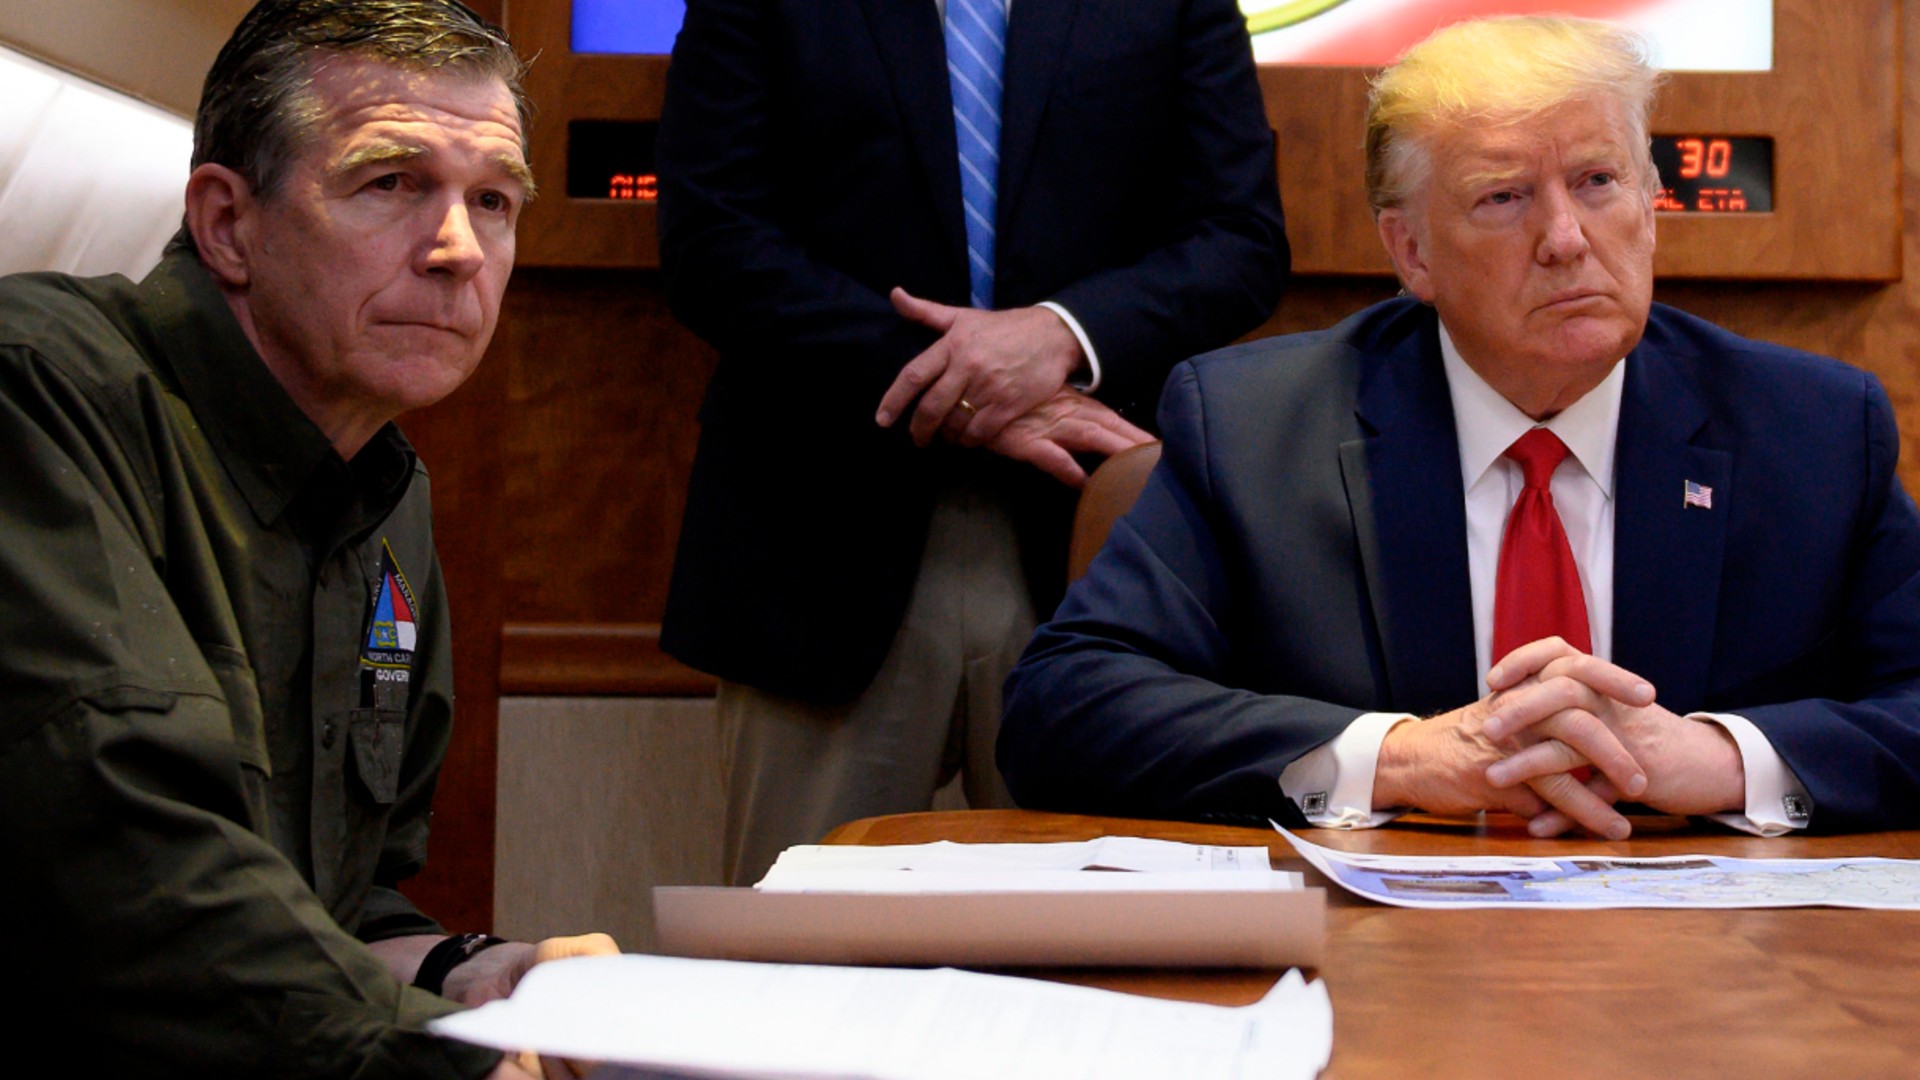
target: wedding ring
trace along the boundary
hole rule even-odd
[[[970,417],[976,414],[978,408],[963,397],[957,402],[957,407],[962,410]]]

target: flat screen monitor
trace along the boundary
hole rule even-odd
[[[1380,67],[1442,25],[1486,15],[1556,13],[1607,19],[1636,30],[1648,38],[1656,65],[1668,70],[1705,71],[1767,71],[1773,66],[1772,0],[1238,0],[1252,33],[1256,58],[1261,62]],[[571,51],[577,54],[667,55],[670,51],[685,13],[685,0],[572,0]]]
[[[1253,33],[1255,56],[1259,62],[1351,66],[1382,66],[1441,26],[1478,17],[1507,14],[1559,14],[1604,19],[1640,32],[1650,43],[1653,63],[1666,70],[1703,71],[1768,71],[1773,65],[1773,0],[1238,0]]]
[[[571,51],[578,54],[666,55],[670,53],[685,13],[685,0],[572,0]]]

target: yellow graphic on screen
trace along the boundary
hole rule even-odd
[[[1347,2],[1347,0],[1284,0],[1278,3],[1246,16],[1250,34],[1258,34],[1288,27],[1308,20]],[[1243,0],[1242,10],[1253,5]]]

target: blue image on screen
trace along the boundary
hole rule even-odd
[[[685,0],[572,0],[571,51],[576,54],[591,53],[665,55],[670,53],[685,14]]]

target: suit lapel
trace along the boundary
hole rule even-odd
[[[1616,454],[1613,660],[1652,682],[1664,706],[1682,714],[1703,706],[1713,646],[1729,501],[1733,499],[1731,454],[1691,443],[1706,423],[1707,411],[1672,358],[1644,341],[1628,359]],[[1712,508],[1687,507],[1682,498],[1688,481],[1710,488]]]
[[[956,139],[943,32],[939,12],[932,0],[860,0],[878,53],[888,73],[902,120],[929,186],[941,230],[949,242],[951,262],[964,270],[966,247]]]
[[[1342,447],[1342,471],[1373,611],[1383,648],[1390,704],[1397,709],[1423,713],[1455,708],[1478,698],[1464,515],[1464,497],[1452,414],[1433,317],[1427,315],[1420,330],[1378,361],[1361,391],[1356,410],[1367,436]]]
[[[1017,0],[1010,8],[1004,74],[1000,175],[998,181],[999,221],[1010,221],[1009,208],[1017,204],[1032,157],[1040,123],[1060,68],[1079,0]]]

